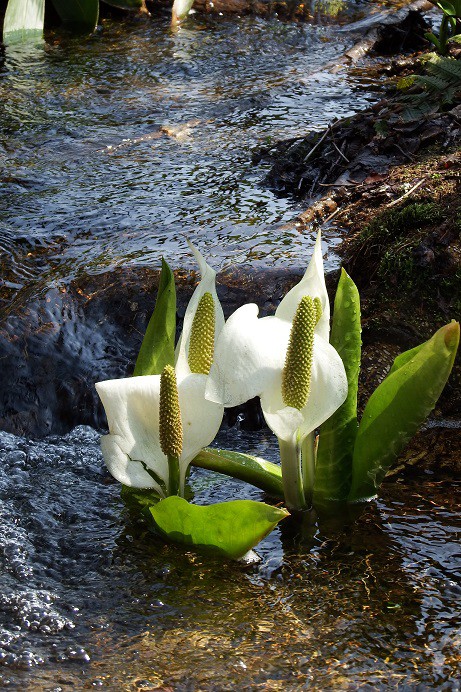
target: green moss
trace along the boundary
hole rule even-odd
[[[413,202],[402,208],[401,207],[385,211],[373,220],[363,231],[363,238],[372,238],[386,240],[389,238],[405,235],[412,231],[418,230],[433,223],[437,223],[443,220],[444,211],[442,206],[434,202],[424,203]]]

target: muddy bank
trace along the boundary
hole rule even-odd
[[[308,199],[328,191],[364,183],[372,183],[385,177],[391,166],[415,160],[416,155],[424,155],[429,146],[437,146],[441,151],[455,148],[461,142],[461,107],[456,105],[446,113],[436,113],[431,118],[418,121],[387,123],[380,115],[386,105],[382,102],[351,118],[333,122],[326,131],[310,133],[304,137],[278,143],[274,148],[262,150],[255,156],[255,162],[262,159],[274,161],[266,180],[271,187],[280,192],[292,194],[302,199]]]

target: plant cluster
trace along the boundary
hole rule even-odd
[[[359,423],[357,413],[357,398],[361,351],[360,299],[357,287],[345,271],[341,271],[330,329],[330,305],[325,283],[320,233],[306,275],[282,300],[274,315],[260,319],[255,304],[243,305],[225,322],[216,292],[214,271],[193,247],[202,276],[186,310],[181,337],[175,349],[176,300],[173,274],[164,260],[155,310],[149,323],[135,367],[134,377],[97,383],[96,388],[106,410],[110,432],[100,440],[104,458],[110,473],[123,484],[123,498],[147,517],[153,530],[167,540],[216,550],[229,557],[241,557],[289,513],[285,510],[260,502],[241,500],[201,507],[185,501],[187,473],[191,464],[247,481],[283,502],[291,513],[315,508],[334,515],[347,503],[360,503],[374,498],[385,475],[434,406],[452,370],[460,335],[459,323],[451,322],[437,331],[430,340],[398,356],[386,378],[371,395]],[[208,448],[220,426],[225,407],[237,405],[259,395],[265,420],[279,441],[281,465],[233,451]]]
[[[437,37],[434,33],[429,33],[425,34],[426,38],[433,44],[440,55],[446,55],[449,49],[450,43],[461,43],[461,0],[431,0],[435,6],[439,8],[443,14],[438,35]]]
[[[398,97],[397,103],[399,112],[399,117],[405,121],[418,121],[435,113],[445,110],[454,104],[459,102],[461,98],[461,60],[448,56],[441,56],[434,53],[429,53],[422,58],[423,70],[422,74],[413,74],[400,79],[396,87],[402,91],[408,92]]]

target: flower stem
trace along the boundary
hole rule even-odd
[[[179,461],[179,456],[168,455],[169,478],[168,479],[168,496],[175,495],[177,496],[180,495],[180,484]]]
[[[197,467],[215,471],[249,483],[262,490],[274,497],[283,499],[284,495],[281,471],[279,466],[265,460],[241,453],[213,448],[205,448],[192,460],[191,464]]]
[[[316,450],[316,442],[315,433],[311,432],[303,441],[301,445],[302,470],[303,480],[303,485],[306,501],[311,505],[312,500],[315,476]]]
[[[279,438],[279,443],[282,473],[282,479],[286,504],[289,509],[297,510],[306,509],[307,507],[303,489],[303,482],[301,464],[301,449],[297,443],[284,441]]]

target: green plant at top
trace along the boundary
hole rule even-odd
[[[440,55],[447,55],[450,42],[461,42],[461,0],[431,0],[432,3],[442,11],[443,15],[441,22],[438,36],[431,32],[425,34],[425,37],[433,44]]]

